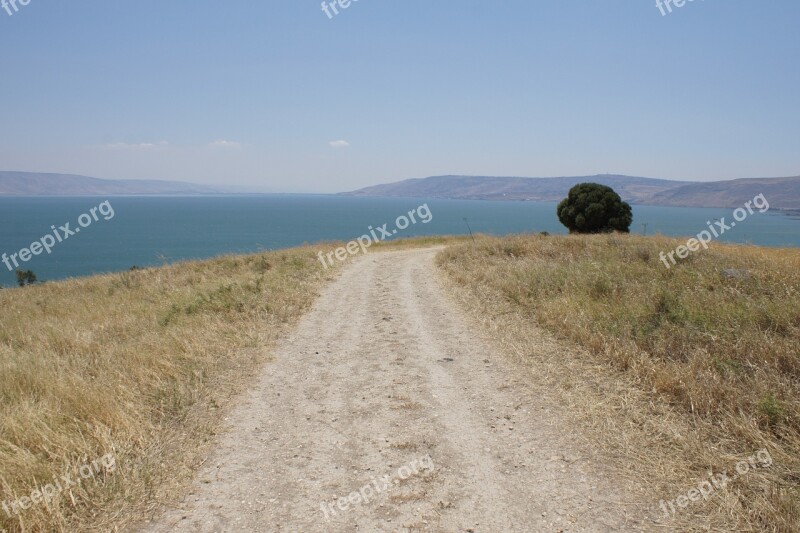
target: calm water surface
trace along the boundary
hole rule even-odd
[[[555,215],[556,203],[336,197],[320,195],[266,195],[262,196],[178,197],[126,197],[0,198],[0,253],[13,254],[51,232],[51,225],[60,226],[68,221],[74,230],[79,216],[108,199],[115,213],[111,220],[100,219],[54,247],[51,254],[42,253],[24,264],[24,268],[33,270],[41,280],[49,280],[129,269],[132,265],[150,266],[181,260],[288,247],[328,240],[349,240],[366,233],[369,226],[378,227],[388,222],[391,229],[397,217],[424,203],[430,207],[434,219],[428,224],[417,223],[398,233],[397,237],[467,233],[466,218],[473,231],[498,235],[536,231],[567,233]],[[706,221],[726,217],[726,222],[731,221],[731,210],[718,209],[635,206],[632,232],[642,233],[646,222],[648,234],[659,233],[678,236],[694,235],[706,228]],[[724,235],[720,240],[771,246],[800,246],[800,220],[776,213],[755,213]],[[7,286],[14,284],[13,274],[0,262],[0,284]]]

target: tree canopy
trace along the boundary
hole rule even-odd
[[[575,186],[570,190],[567,197],[557,206],[557,212],[560,222],[569,229],[570,233],[607,233],[615,231],[628,233],[633,219],[631,206],[622,200],[620,196],[610,187],[595,183],[583,183]]]

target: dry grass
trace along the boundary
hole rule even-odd
[[[395,238],[388,241],[384,241],[374,244],[372,249],[376,251],[381,251],[387,249],[398,250],[422,248],[471,242],[470,236],[426,236],[425,237]]]
[[[100,475],[10,518],[0,507],[0,531],[116,531],[152,514],[160,504],[174,499],[199,464],[231,397],[247,385],[268,357],[268,346],[310,306],[324,280],[334,276],[334,270],[324,271],[315,256],[316,249],[306,248],[241,257],[232,257],[0,291],[0,500],[15,500],[52,481],[54,477],[111,453],[116,458],[116,471]]]
[[[483,322],[516,353],[534,363],[531,377],[594,432],[594,438],[620,459],[650,501],[671,500],[697,486],[711,472],[732,471],[736,462],[765,447],[775,461],[771,468],[749,472],[712,498],[679,512],[672,527],[681,530],[714,531],[799,531],[800,527],[800,253],[796,251],[716,244],[669,270],[659,261],[659,252],[673,250],[678,240],[615,235],[601,236],[482,238],[477,242],[451,247],[440,254],[439,262]],[[744,277],[728,277],[721,272],[730,268],[748,271]]]
[[[721,472],[761,448],[769,449],[775,465],[741,477],[718,495],[679,514],[671,528],[689,531],[797,531],[800,520],[800,355],[800,252],[717,245],[668,271],[658,260],[658,251],[674,249],[677,240],[626,236],[479,238],[475,244],[467,238],[426,238],[387,242],[377,248],[400,248],[451,244],[439,261],[479,317],[514,352],[532,364],[530,377],[614,455],[653,502],[684,494],[713,472]],[[321,285],[337,271],[322,269],[315,254],[341,242],[309,248],[228,258],[0,291],[0,500],[19,499],[64,473],[111,453],[118,467],[9,519],[0,507],[0,531],[120,531],[177,498],[205,455],[227,406],[268,358],[268,346],[309,307]],[[747,269],[748,277],[734,279],[720,274],[726,268]]]

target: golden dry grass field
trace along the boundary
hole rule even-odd
[[[0,531],[113,531],[151,513],[157,505],[180,495],[181,487],[201,461],[230,398],[247,386],[269,355],[268,346],[310,306],[325,279],[334,276],[334,270],[323,271],[311,247],[249,256],[231,257],[11,289],[0,290],[0,496],[13,515],[0,508]],[[60,481],[62,490],[46,501],[25,502],[29,508],[15,513],[9,502],[31,497],[33,491],[58,480],[64,474],[83,481],[66,490],[67,481]],[[80,468],[110,454],[116,460],[112,473],[102,466],[92,477],[80,478]]]
[[[599,442],[618,450],[630,473],[653,492],[653,501],[673,500],[707,478],[709,473],[732,472],[737,462],[764,448],[771,456],[774,464],[742,474],[719,495],[676,515],[684,530],[749,531],[800,531],[800,250],[714,244],[668,270],[659,259],[659,252],[673,250],[679,242],[675,239],[621,235],[593,236],[534,236],[480,239],[477,243],[449,247],[439,257],[440,266],[463,288],[466,300],[496,335],[542,370],[541,374],[557,396],[594,428]],[[544,360],[530,348],[542,337],[536,331],[545,331],[577,348],[576,356]]]
[[[431,238],[387,243],[377,248],[449,245],[437,259],[465,305],[483,322],[487,332],[532,366],[542,391],[565,406],[565,414],[620,463],[618,468],[651,493],[654,504],[684,494],[711,473],[730,471],[739,460],[763,449],[774,459],[769,468],[754,468],[708,499],[674,517],[685,531],[798,531],[800,510],[800,251],[715,244],[669,270],[658,260],[658,252],[672,250],[679,241],[660,237],[538,235],[502,238]],[[0,531],[122,531],[182,496],[189,480],[205,458],[228,407],[269,359],[269,348],[311,305],[323,284],[337,277],[337,269],[323,270],[315,254],[338,243],[255,255],[229,257],[0,291],[0,501],[19,501],[37,489],[104,457],[114,457],[114,469],[100,468],[89,479],[11,516],[0,507]],[[551,341],[556,349],[546,352],[534,348]]]

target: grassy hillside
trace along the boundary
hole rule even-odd
[[[313,249],[307,248],[242,257],[232,257],[0,291],[0,502],[5,501],[13,517],[0,506],[0,531],[109,531],[152,513],[155,505],[179,494],[182,484],[198,465],[231,396],[245,386],[268,357],[268,345],[309,307],[326,277],[336,275],[321,268]],[[25,498],[50,483],[47,502],[38,494],[39,502],[25,501],[30,508],[15,514],[9,502]],[[67,489],[65,480],[58,491],[55,482],[64,474],[83,481]],[[91,477],[81,478],[81,468],[96,462]]]
[[[539,371],[533,378],[559,391],[559,401],[578,411],[629,461],[651,491],[649,497],[655,502],[684,494],[712,472],[732,471],[731,465],[761,449],[768,450],[775,462],[771,467],[739,477],[724,493],[676,517],[684,531],[692,529],[697,512],[721,531],[797,531],[800,523],[800,297],[800,251],[714,245],[669,270],[658,259],[660,251],[669,251],[679,243],[675,239],[614,236],[483,238],[476,243],[450,247],[440,255],[440,265],[463,288],[479,316],[520,354],[535,363]],[[577,346],[576,357],[543,355],[537,330],[546,331]]]

